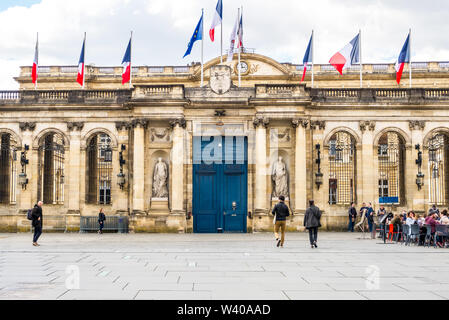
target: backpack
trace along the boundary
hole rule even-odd
[[[33,220],[33,218],[32,214],[34,209],[28,209],[27,214],[27,219],[29,220]]]

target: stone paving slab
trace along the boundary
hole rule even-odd
[[[229,300],[348,299],[352,300],[367,299],[449,299],[449,250],[411,246],[407,247],[396,244],[383,245],[379,240],[359,240],[357,234],[341,233],[319,233],[319,249],[311,249],[308,245],[308,235],[304,233],[288,234],[285,248],[277,248],[272,234],[258,233],[254,234],[226,234],[214,235],[178,234],[44,234],[41,239],[41,247],[32,247],[30,234],[0,234],[0,300],[15,299],[89,299],[120,299]],[[78,289],[66,286],[74,266],[79,272]]]

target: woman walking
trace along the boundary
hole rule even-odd
[[[99,229],[98,233],[101,234],[104,232],[102,231],[104,227],[104,222],[106,219],[103,208],[101,208],[99,214],[98,222],[99,224]]]
[[[309,236],[310,240],[311,248],[317,248],[317,240],[318,230],[321,226],[320,221],[321,217],[321,213],[320,209],[316,206],[314,204],[314,200],[310,200],[309,203],[310,206],[306,211],[304,219],[304,224],[305,228],[309,230]]]

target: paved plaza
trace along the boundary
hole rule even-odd
[[[310,249],[305,233],[287,234],[286,248],[276,248],[272,234],[227,234],[211,235],[187,234],[43,234],[40,248],[31,246],[31,234],[0,234],[0,299],[87,299],[226,300],[230,299],[243,300],[360,299],[449,299],[449,250],[411,246],[407,247],[397,244],[383,244],[378,240],[361,240],[359,234],[337,233],[320,233],[319,238],[319,249]]]

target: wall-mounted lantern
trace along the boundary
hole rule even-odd
[[[415,147],[415,148],[418,152],[418,158],[416,159],[416,163],[418,167],[418,172],[416,180],[416,183],[418,187],[418,191],[419,189],[420,191],[424,184],[424,175],[421,170],[422,164],[422,154],[421,147],[418,143]]]
[[[320,189],[320,187],[323,183],[323,173],[321,173],[321,148],[320,144],[317,144],[316,147],[317,153],[317,157],[316,161],[315,161],[318,167],[318,171],[315,174],[315,183],[318,189]]]
[[[126,182],[126,180],[125,176],[123,172],[123,167],[126,163],[126,162],[123,157],[123,153],[126,149],[126,146],[122,144],[121,146],[121,150],[119,154],[119,158],[120,172],[117,176],[117,184],[121,187],[119,188],[123,190]]]
[[[29,183],[29,179],[27,178],[26,169],[26,165],[30,164],[29,163],[29,161],[26,157],[27,150],[28,152],[29,150],[29,146],[27,145],[24,146],[24,150],[25,151],[21,152],[21,164],[22,170],[18,177],[18,181],[20,185],[21,185],[23,190],[26,190],[27,184]]]

